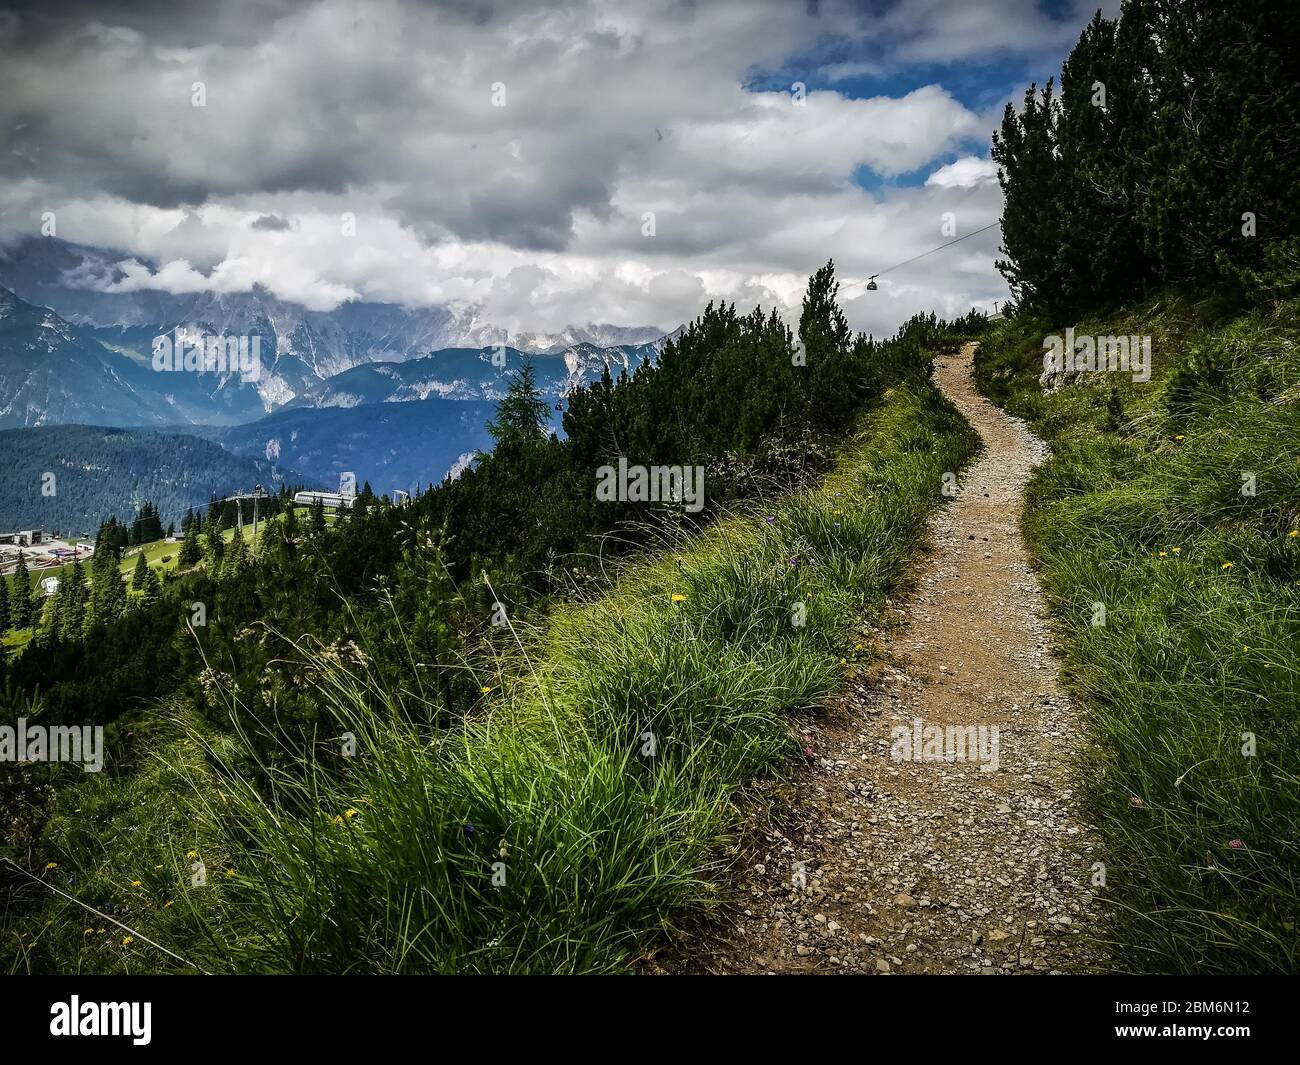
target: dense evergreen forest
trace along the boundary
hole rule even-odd
[[[1009,103],[991,149],[1005,196],[1002,269],[1018,298],[1027,305],[1060,317],[1169,285],[1197,285],[1267,298],[1283,294],[1295,283],[1300,257],[1300,138],[1295,133],[1300,106],[1300,29],[1275,0],[1125,0],[1118,19],[1093,18],[1063,66],[1059,83],[1029,88],[1019,111]]]
[[[217,443],[186,434],[77,425],[62,425],[0,431],[0,452],[5,458],[0,474],[0,531],[37,528],[66,535],[93,535],[101,522],[114,513],[125,518],[141,501],[150,500],[164,518],[164,525],[176,522],[188,507],[201,505],[213,497],[263,484],[270,490],[302,479],[286,471],[274,471],[271,463],[230,454]]]

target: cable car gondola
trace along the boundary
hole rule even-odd
[[[998,226],[1001,222],[994,222],[977,230],[959,237],[935,248],[930,249],[900,263],[894,265],[869,277],[865,286],[865,291],[878,291],[879,287],[875,279],[883,274],[910,264],[933,253],[944,249],[954,244],[969,238],[983,233]]]

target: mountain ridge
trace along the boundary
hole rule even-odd
[[[406,362],[448,348],[509,346],[539,356],[561,355],[583,345],[606,348],[652,344],[673,333],[653,326],[571,325],[556,333],[530,332],[511,337],[505,329],[481,322],[476,309],[456,310],[446,307],[408,308],[397,304],[353,300],[322,312],[274,296],[259,285],[244,293],[200,292],[182,296],[156,289],[120,289],[128,280],[121,263],[140,259],[120,252],[48,238],[30,237],[0,249],[0,284],[28,303],[47,308],[117,352],[148,359],[153,338],[180,329],[210,335],[261,337],[264,374],[248,386],[267,413],[309,391],[313,384],[360,365],[382,362]]]

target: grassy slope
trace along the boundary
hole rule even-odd
[[[1047,396],[1036,385],[1049,322],[1023,317],[1000,323],[981,345],[976,373],[984,390],[1050,440],[1054,454],[1030,483],[1026,530],[1039,560],[1067,655],[1068,682],[1086,706],[1096,749],[1087,754],[1082,776],[1092,817],[1102,830],[1107,849],[1105,898],[1112,907],[1116,968],[1152,972],[1295,972],[1300,969],[1300,837],[1300,442],[1300,300],[1251,315],[1167,296],[1076,326],[1076,334],[1151,334],[1156,372],[1146,385],[1119,374],[1096,374]],[[1254,473],[1257,494],[1242,496],[1243,474]],[[1092,625],[1094,602],[1106,605],[1105,625]]]
[[[756,774],[778,769],[798,752],[791,713],[814,708],[841,683],[856,628],[873,620],[922,534],[944,472],[959,469],[978,446],[976,436],[928,384],[894,391],[845,448],[836,472],[815,490],[777,500],[767,512],[736,514],[698,536],[626,565],[607,595],[554,613],[543,629],[519,633],[527,650],[474,666],[491,694],[485,711],[454,732],[434,736],[405,722],[419,711],[336,662],[316,660],[311,681],[359,748],[342,775],[334,739],[307,754],[293,776],[274,772],[276,810],[248,782],[255,772],[237,736],[218,739],[196,728],[174,734],[136,777],[85,781],[60,793],[48,837],[60,865],[49,877],[75,876],[80,898],[128,909],[143,931],[212,971],[606,971],[627,969],[654,935],[688,908],[711,906],[718,890],[709,873],[737,823],[736,797]],[[140,971],[172,965],[151,947],[98,928],[64,902],[25,915],[9,965],[18,970]],[[209,887],[188,889],[191,848],[208,864]],[[491,883],[496,862],[505,884]]]

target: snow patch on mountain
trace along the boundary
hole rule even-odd
[[[477,454],[476,452],[464,452],[459,456],[457,460],[450,468],[447,472],[446,477],[456,481],[472,464]]]

